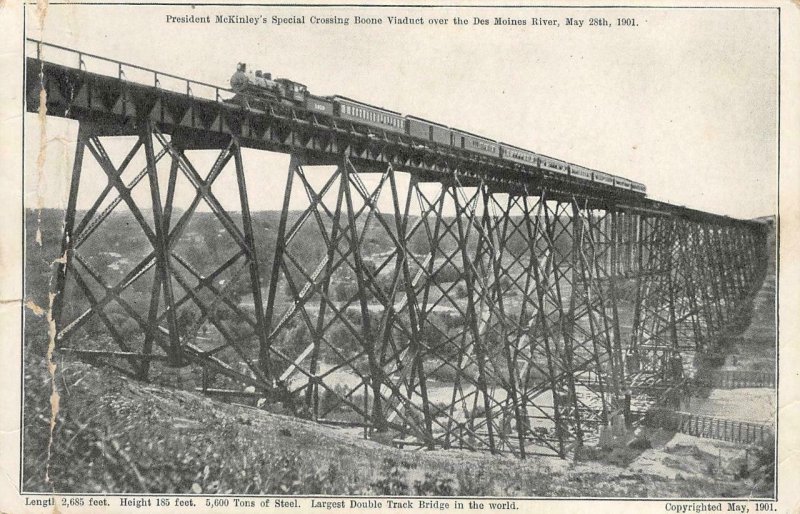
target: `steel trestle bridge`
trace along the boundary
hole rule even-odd
[[[302,108],[277,103],[263,112],[224,103],[225,89],[29,39],[26,91],[27,110],[80,122],[61,250],[65,258],[57,263],[53,307],[58,349],[103,362],[144,379],[177,372],[180,382],[216,396],[284,402],[293,412],[320,422],[364,427],[365,432],[390,432],[399,443],[426,448],[453,448],[566,456],[597,437],[598,429],[621,417],[633,421],[685,380],[687,358],[716,350],[760,286],[766,267],[766,226],[676,206],[598,184],[588,184],[544,170],[434,144],[422,145],[401,134],[370,134],[357,124],[318,116]],[[245,180],[244,148],[290,154],[285,193],[269,270],[264,267]],[[121,273],[112,273],[97,264],[103,246],[95,245],[118,212],[126,209],[145,238],[148,250]],[[206,205],[231,251],[230,257],[202,270],[191,255],[191,224],[201,203]],[[87,211],[77,209],[82,174],[91,159],[108,181]],[[226,210],[212,189],[222,175],[238,184],[238,209]],[[216,151],[214,165],[202,172],[192,161],[195,150]],[[115,165],[105,148],[109,141],[129,144],[125,158]],[[323,246],[311,266],[303,240],[311,232]],[[175,205],[179,181],[195,193],[189,206]],[[289,210],[290,198],[299,191],[308,197],[302,212]],[[133,190],[149,192],[148,206],[138,206]],[[396,182],[399,171],[411,175],[406,192]],[[378,210],[378,197],[391,198],[391,213]],[[311,167],[314,174],[327,173],[323,186],[312,186]],[[103,336],[86,337],[91,326],[102,328]],[[367,172],[377,177],[369,188],[361,178]],[[129,169],[136,159],[143,159],[142,170]]]

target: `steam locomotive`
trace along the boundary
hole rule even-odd
[[[636,194],[646,195],[646,185],[541,154],[417,117],[403,114],[341,96],[319,97],[311,94],[306,85],[283,78],[273,79],[269,72],[248,70],[246,64],[240,63],[230,80],[231,89],[236,94],[231,101],[249,109],[266,110],[271,103],[278,103],[303,107],[312,112],[373,127],[378,130],[402,134],[431,143],[458,148],[473,152],[539,168],[580,180],[597,183],[630,191]]]

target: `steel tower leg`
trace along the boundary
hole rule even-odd
[[[52,320],[56,327],[56,334],[60,333],[63,326],[62,312],[65,300],[65,291],[67,275],[72,257],[72,252],[74,245],[74,230],[77,201],[87,136],[82,123],[79,128],[70,186],[67,208],[65,214],[61,245],[60,258],[56,261],[55,280],[55,286],[52,298]],[[55,342],[57,348],[61,342],[58,337]]]

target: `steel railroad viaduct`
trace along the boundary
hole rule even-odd
[[[80,122],[62,243],[62,260],[55,269],[53,315],[58,349],[108,364],[142,379],[162,377],[211,394],[254,403],[282,401],[286,409],[320,422],[364,427],[365,433],[388,431],[395,439],[411,446],[566,456],[596,439],[599,427],[621,419],[635,424],[650,407],[663,403],[689,376],[693,357],[718,350],[760,286],[766,266],[766,226],[655,201],[632,193],[453,148],[419,144],[400,134],[369,135],[359,124],[320,118],[302,108],[278,104],[264,113],[224,103],[224,88],[29,40],[26,86],[28,111]],[[271,261],[262,261],[246,186],[243,147],[291,155]],[[113,273],[102,262],[104,231],[122,211],[141,229],[147,250]],[[199,236],[189,228],[203,202],[231,252],[211,267],[194,262]],[[87,210],[78,210],[78,195],[89,162],[104,173],[106,184]],[[225,210],[212,188],[226,174],[238,185],[238,209]],[[201,170],[192,162],[196,149],[217,152],[211,169]],[[179,182],[194,191],[190,205],[175,205]],[[129,147],[116,165],[105,149],[109,141]],[[302,213],[289,210],[291,196],[299,190],[308,198]],[[318,249],[310,265],[306,238],[313,231]],[[309,173],[327,173],[322,187],[313,188]],[[391,198],[392,212],[380,213],[377,198]],[[398,172],[411,174],[406,192],[395,181]],[[136,204],[139,190],[150,196],[147,205]],[[376,173],[369,189],[359,177]]]

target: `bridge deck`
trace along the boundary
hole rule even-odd
[[[546,189],[551,199],[578,197],[589,202],[589,207],[676,216],[692,221],[725,225],[745,223],[756,227],[758,222],[738,220],[647,198],[632,192],[568,177],[542,169],[432,143],[424,145],[409,136],[385,132],[381,138],[368,134],[365,127],[355,123],[317,115],[301,107],[276,104],[267,111],[246,109],[223,100],[234,93],[224,88],[59,47],[53,47],[77,54],[76,66],[49,62],[37,56],[27,58],[26,107],[29,112],[39,112],[40,92],[43,84],[46,92],[46,114],[85,122],[98,136],[137,135],[139,122],[144,119],[155,122],[161,131],[179,140],[186,149],[223,148],[234,135],[243,147],[299,155],[309,164],[336,164],[343,154],[359,166],[359,171],[383,172],[389,164],[396,169],[414,174],[422,181],[446,181],[457,170],[461,184],[468,185],[485,181],[493,191],[518,195],[535,194],[536,190]],[[116,76],[87,71],[86,56],[115,65]],[[127,80],[124,69],[145,70],[153,81],[148,84]],[[168,80],[181,86],[171,89],[164,87]],[[195,91],[206,93],[206,97],[199,96]],[[37,42],[37,54],[42,51]]]

